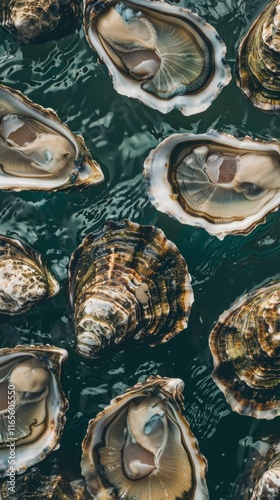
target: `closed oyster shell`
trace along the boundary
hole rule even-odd
[[[143,226],[127,220],[118,222],[110,221],[102,228],[88,235],[71,257],[69,269],[69,281],[70,299],[73,310],[78,352],[85,357],[95,357],[110,346],[118,345],[128,340],[134,345],[143,342],[153,345],[167,341],[186,327],[193,298],[193,294],[185,261],[174,244],[168,240],[160,229],[152,226]]]
[[[232,307],[221,315],[210,335],[209,344],[212,352],[214,363],[213,379],[225,395],[227,401],[235,412],[257,418],[272,419],[280,414],[280,326],[280,282],[277,280],[245,295],[235,302]]]
[[[51,297],[59,292],[59,284],[49,270],[42,262],[40,254],[28,246],[16,240],[0,235],[0,313],[12,315],[22,313],[27,311],[35,304],[45,298]]]
[[[111,401],[110,405],[89,422],[87,434],[83,442],[83,452],[81,466],[89,492],[96,498],[110,498],[115,499],[124,498],[128,500],[160,500],[164,498],[180,500],[191,498],[195,500],[208,500],[208,493],[205,478],[207,463],[204,457],[199,452],[197,442],[191,431],[188,423],[182,414],[183,407],[182,400],[183,382],[179,379],[149,377],[144,383],[139,383]]]
[[[211,234],[221,239],[228,234],[248,234],[259,224],[265,222],[265,215],[279,207],[280,199],[280,149],[278,141],[267,142],[258,140],[253,140],[247,136],[240,140],[230,135],[211,130],[204,134],[174,134],[162,141],[156,149],[151,151],[144,165],[144,174],[150,200],[157,209],[177,219],[182,223],[204,228]]]
[[[44,190],[53,191],[93,185],[101,182],[104,178],[99,166],[92,158],[81,136],[75,136],[66,125],[62,123],[53,110],[44,108],[34,103],[20,92],[0,84],[0,189],[20,191],[24,189],[33,190]]]
[[[20,346],[10,349],[6,348],[0,350],[0,454],[0,476],[8,475],[12,465],[16,473],[22,473],[29,467],[44,459],[47,454],[58,448],[60,438],[65,422],[65,413],[68,407],[68,403],[62,391],[59,383],[61,364],[68,356],[66,350],[47,345],[45,346]],[[11,464],[9,461],[11,458],[15,461]]]
[[[280,0],[273,0],[268,3],[264,9],[256,19],[240,43],[237,55],[236,74],[237,72],[237,82],[246,97],[257,107],[265,111],[274,112],[280,110]]]
[[[224,60],[226,47],[213,27],[189,10],[160,1],[142,0],[132,0],[119,2],[108,0],[102,2],[95,0],[84,0],[84,27],[88,42],[106,64],[113,79],[113,85],[120,94],[135,98],[147,105],[164,113],[178,108],[185,116],[201,112],[208,108],[231,78],[230,71]]]

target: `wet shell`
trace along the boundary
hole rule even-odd
[[[226,47],[213,27],[208,24],[197,15],[186,9],[168,4],[162,1],[134,0],[118,2],[110,0],[102,2],[95,0],[84,0],[84,27],[88,42],[106,64],[113,79],[113,85],[120,94],[135,98],[154,109],[167,113],[173,109],[180,109],[185,116],[201,112],[208,108],[231,78],[230,71],[224,60]]]
[[[205,459],[199,452],[197,442],[192,433],[188,423],[182,415],[183,406],[182,401],[183,382],[179,379],[172,379],[157,377],[150,377],[143,383],[139,383],[111,401],[110,405],[89,422],[88,431],[83,443],[82,470],[89,492],[96,498],[106,498],[132,500],[161,500],[165,498],[169,500],[205,500],[209,498],[205,478],[207,464]]]
[[[44,298],[51,297],[59,292],[59,284],[47,268],[42,262],[40,254],[28,246],[16,240],[0,235],[0,313],[12,315],[25,312]]]
[[[280,348],[279,344],[280,332],[280,283],[278,280],[245,295],[235,302],[232,307],[221,315],[210,336],[210,347],[214,360],[213,380],[224,393],[227,401],[235,412],[257,418],[272,419],[280,414]]]
[[[257,108],[272,112],[280,110],[280,0],[271,0],[267,5],[254,22],[241,42],[238,50],[237,61],[237,82],[243,92]]]
[[[182,223],[204,228],[211,234],[221,239],[228,234],[248,234],[259,224],[265,222],[265,215],[279,207],[280,199],[280,143],[276,141],[268,142],[253,140],[247,136],[241,140],[229,135],[211,130],[207,133],[198,135],[190,133],[172,135],[160,143],[156,149],[151,151],[144,165],[144,173],[150,200],[157,209],[178,220]]]
[[[82,0],[1,0],[0,13],[0,24],[16,36],[19,42],[23,44],[36,43],[44,43],[48,41],[61,38],[73,32],[78,28],[80,17],[82,10]]]
[[[142,226],[129,221],[114,222],[110,221],[102,228],[88,235],[72,256],[69,269],[70,300],[73,310],[78,352],[87,357],[94,357],[110,346],[118,345],[128,340],[135,345],[143,342],[153,345],[167,341],[186,327],[193,299],[193,295],[186,263],[176,246],[168,240],[160,229],[152,226]]]
[[[65,422],[65,413],[68,407],[68,403],[60,387],[59,381],[61,364],[67,357],[67,351],[55,347],[47,346],[18,346],[13,349],[0,349],[0,452],[0,476],[8,475],[10,468],[10,455],[16,461],[13,465],[15,473],[22,473],[29,467],[44,459],[50,452],[58,448],[60,438]],[[14,411],[14,420],[10,418]]]
[[[73,135],[67,126],[62,123],[53,110],[44,108],[34,103],[18,91],[0,85],[0,189],[20,191],[24,189],[56,191],[73,187],[85,187],[101,182],[104,178],[99,166],[92,158],[86,147],[82,137]]]

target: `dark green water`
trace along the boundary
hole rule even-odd
[[[254,108],[242,95],[236,84],[235,77],[206,112],[186,118],[177,110],[165,116],[115,92],[105,66],[98,64],[96,55],[88,46],[82,31],[59,42],[20,47],[4,31],[0,32],[0,47],[1,83],[20,90],[35,102],[54,109],[73,131],[82,134],[93,156],[100,164],[105,174],[105,182],[96,188],[81,192],[55,193],[0,193],[0,232],[27,242],[43,254],[49,266],[60,280],[61,290],[56,297],[41,304],[22,317],[0,317],[1,347],[11,347],[17,344],[51,344],[68,349],[69,357],[62,374],[62,384],[70,404],[60,448],[37,467],[44,472],[68,470],[76,476],[80,474],[81,442],[85,434],[88,421],[128,387],[152,374],[182,378],[185,383],[185,414],[208,462],[207,481],[211,500],[227,500],[234,497],[234,484],[243,468],[248,444],[278,430],[279,418],[272,421],[260,421],[233,413],[211,378],[212,361],[208,345],[208,335],[219,316],[237,297],[270,280],[279,277],[280,228],[278,211],[269,215],[266,222],[247,237],[227,236],[222,242],[199,229],[183,225],[156,211],[148,200],[142,176],[143,162],[150,150],[171,133],[188,131],[202,133],[212,128],[239,136],[247,134],[263,139],[280,138],[280,118],[274,114],[266,114]],[[86,234],[110,219],[128,218],[139,223],[157,225],[179,248],[189,266],[195,298],[188,329],[168,343],[158,347],[118,352],[92,362],[86,361],[74,352],[75,343],[67,296],[67,268],[70,255]],[[179,4],[193,9],[215,26],[228,47],[227,58],[234,74],[235,56],[239,41],[256,15],[267,2],[260,0],[187,0]]]

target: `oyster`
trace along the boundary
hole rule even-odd
[[[139,383],[111,401],[110,405],[89,422],[87,434],[83,442],[83,452],[81,466],[89,492],[96,498],[107,498],[106,493],[113,499],[140,500],[184,499],[203,500],[209,499],[205,478],[207,462],[198,449],[197,442],[192,433],[188,423],[182,415],[183,405],[182,400],[183,382],[179,379],[171,379],[151,376],[143,383]]]
[[[280,346],[279,342],[280,336],[280,281],[276,280],[242,297],[230,308],[222,314],[211,333],[209,342],[214,360],[213,380],[224,393],[227,401],[235,412],[257,418],[272,419],[280,414]]]
[[[76,1],[70,0],[32,0],[1,0],[0,13],[0,24],[15,35],[20,43],[24,44],[28,44],[32,42],[39,43],[44,43],[50,40],[58,39],[71,33],[79,27],[79,21],[82,9],[81,0]]]
[[[274,112],[280,110],[280,0],[271,0],[266,6],[254,22],[239,45],[236,68],[237,78],[237,82],[244,94],[256,107],[266,111]]]
[[[84,0],[84,27],[88,42],[106,64],[113,79],[113,85],[120,94],[139,99],[143,103],[166,114],[174,108],[181,110],[183,114],[190,115],[201,112],[208,108],[231,78],[230,71],[224,60],[226,47],[213,27],[205,22],[197,15],[186,9],[168,4],[162,1],[134,0],[119,2],[108,0],[102,2],[95,0]]]
[[[47,454],[58,448],[59,441],[65,422],[65,413],[68,407],[68,403],[59,385],[60,370],[61,364],[68,356],[67,351],[59,348],[46,345],[47,346],[20,346],[10,349],[6,348],[0,350],[0,455],[0,476],[9,475],[10,470],[20,474],[28,467],[44,459]]]
[[[0,85],[0,189],[13,190],[17,191],[25,189],[36,190],[55,190],[68,189],[75,186],[88,186],[101,182],[104,178],[99,166],[91,157],[81,136],[74,136],[66,125],[62,123],[53,110],[44,108],[34,103],[18,91]]]
[[[151,346],[168,340],[186,327],[193,298],[193,294],[185,261],[174,244],[168,240],[160,229],[152,226],[142,226],[126,220],[119,222],[110,221],[102,228],[88,235],[71,257],[69,269],[69,279],[70,299],[74,314],[74,321],[78,344],[77,349],[80,354],[86,357],[96,357],[105,349],[128,340],[137,345],[141,342],[146,342]]]
[[[59,290],[59,284],[47,268],[42,262],[40,254],[28,246],[23,244],[19,241],[0,235],[0,313],[13,315],[22,313],[28,310],[36,303],[43,299],[55,295]]]
[[[211,130],[207,133],[198,135],[190,133],[172,135],[160,143],[156,149],[151,151],[144,165],[144,173],[150,200],[157,209],[177,219],[182,223],[205,228],[209,233],[221,239],[228,234],[248,234],[260,223],[265,222],[265,215],[271,211],[278,209],[280,201],[280,143],[276,141],[268,142],[253,140],[247,136],[241,140],[229,135]]]

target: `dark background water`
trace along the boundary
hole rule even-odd
[[[0,82],[20,90],[34,101],[46,107],[52,107],[74,132],[82,134],[93,156],[100,164],[105,174],[105,181],[98,187],[81,192],[55,193],[0,193],[0,233],[25,241],[43,254],[49,266],[60,281],[61,291],[56,297],[37,306],[26,315],[18,317],[0,317],[0,347],[11,347],[17,344],[51,344],[68,349],[69,358],[62,371],[62,385],[70,404],[60,448],[37,467],[45,472],[69,470],[75,476],[80,475],[81,442],[85,434],[88,422],[116,396],[130,386],[152,374],[182,378],[185,383],[185,414],[208,462],[207,481],[211,500],[227,500],[234,497],[235,483],[244,466],[247,447],[268,433],[277,432],[279,417],[273,421],[260,421],[233,413],[211,378],[212,361],[208,345],[208,336],[219,316],[236,298],[270,280],[279,277],[280,234],[279,213],[275,212],[249,236],[227,236],[222,242],[200,229],[183,225],[156,211],[148,200],[142,176],[143,163],[150,150],[171,133],[189,131],[201,134],[212,128],[239,136],[247,134],[262,139],[280,138],[280,118],[275,114],[267,114],[254,108],[241,94],[234,78],[206,112],[186,118],[178,110],[165,115],[118,94],[113,88],[106,67],[98,63],[96,54],[89,47],[81,31],[58,42],[20,47],[4,30],[0,30]],[[158,347],[119,351],[94,361],[86,361],[75,353],[75,343],[67,295],[67,268],[70,255],[86,234],[97,228],[110,218],[118,219],[127,218],[142,224],[152,224],[160,227],[179,248],[188,263],[195,297],[188,328],[171,341]],[[187,0],[175,3],[195,10],[215,27],[227,46],[227,60],[234,76],[235,55],[240,40],[254,18],[267,2],[262,0]]]

